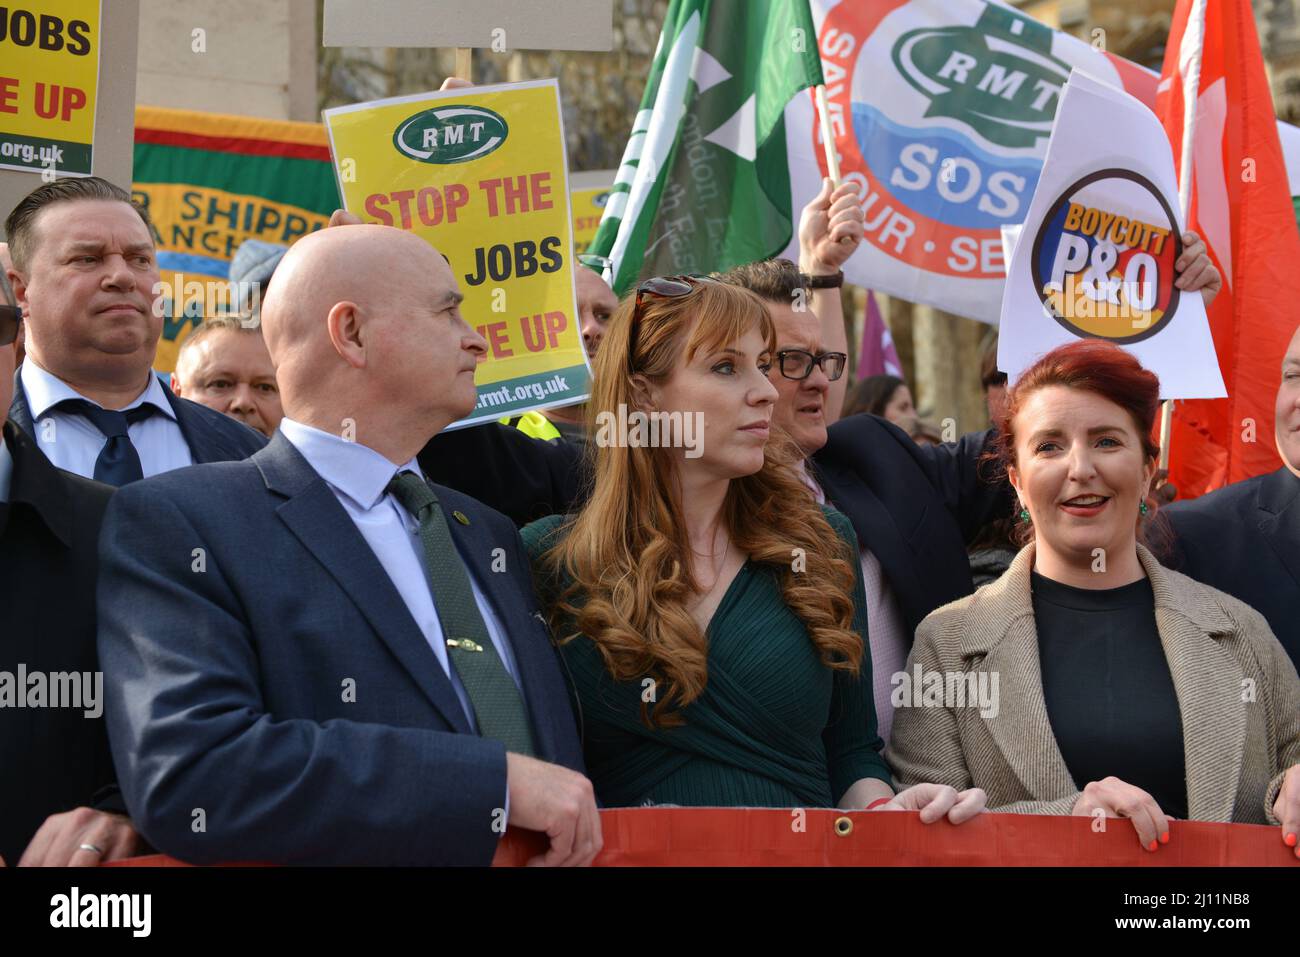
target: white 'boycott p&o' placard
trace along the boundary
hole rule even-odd
[[[1171,151],[1164,131],[1154,114],[1133,97],[1075,70],[1065,88],[1040,179],[1012,256],[1002,305],[998,365],[1013,381],[1038,358],[1055,347],[1076,338],[1103,338],[1124,346],[1161,379],[1161,398],[1217,398],[1226,395],[1201,294],[1185,294],[1174,285],[1183,229]]]

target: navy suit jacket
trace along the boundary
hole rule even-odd
[[[174,395],[167,387],[163,389],[171,406],[195,464],[225,461],[235,461],[246,458],[267,444],[266,437],[240,422],[198,403]],[[30,435],[37,434],[20,376],[16,370],[9,417]]]
[[[883,574],[896,595],[910,642],[918,625],[931,611],[974,590],[965,546],[988,522],[1011,515],[1012,498],[1008,482],[992,480],[980,460],[996,432],[969,433],[956,443],[938,446],[919,446],[898,427],[878,416],[855,414],[830,426],[828,443],[811,458],[812,470],[830,503],[850,519],[860,542],[879,559]],[[520,525],[549,514],[566,513],[581,505],[589,479],[580,448],[569,442],[534,439],[514,429],[494,424],[450,431],[436,436],[419,455],[420,464],[430,478],[467,492],[508,515]]]
[[[969,433],[954,443],[921,446],[893,423],[874,415],[859,414],[842,419],[828,429],[828,443],[811,458],[812,472],[830,503],[850,518],[861,544],[874,554],[897,600],[908,632],[909,645],[921,621],[937,608],[975,591],[966,547],[989,522],[1011,515],[1012,493],[1006,479],[996,480],[982,459],[997,431]]]
[[[328,485],[280,433],[247,461],[193,466],[129,484],[112,498],[100,539],[99,648],[109,693],[106,706],[113,756],[127,805],[141,832],[161,851],[194,863],[233,861],[316,864],[488,864],[500,835],[507,784],[504,745],[473,734],[451,683],[383,568]],[[509,520],[465,495],[434,486],[445,512],[461,511],[470,522],[448,521],[459,555],[488,596],[514,651],[540,759],[584,771],[568,684],[533,596],[529,564],[517,532]]]
[[[1280,643],[1300,670],[1300,479],[1284,467],[1272,473],[1235,483],[1193,500],[1175,503],[1162,510],[1174,528],[1175,540],[1169,566],[1245,602],[1263,614]]]

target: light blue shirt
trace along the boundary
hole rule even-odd
[[[0,436],[0,502],[8,502],[13,472],[13,464],[12,457],[4,440]]]
[[[95,462],[107,439],[89,419],[77,413],[52,409],[64,399],[86,399],[61,380],[42,368],[29,355],[21,365],[20,379],[32,417],[33,437],[41,450],[55,466],[87,478],[93,478]],[[128,426],[128,436],[140,459],[143,476],[147,477],[193,464],[192,455],[159,379],[150,371],[147,388],[121,412],[149,403],[159,412]]]
[[[385,489],[401,469],[423,475],[415,458],[400,467],[369,447],[285,418],[280,422],[280,430],[329,486],[385,570],[453,686],[472,727],[477,726],[470,700],[456,672],[450,667],[443,629],[439,620],[425,566],[415,518]],[[497,617],[471,572],[466,568],[475,600],[496,650],[508,673],[519,684],[517,665]]]

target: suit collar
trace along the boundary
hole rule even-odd
[[[459,733],[473,733],[452,685],[388,575],[328,485],[284,435],[277,431],[268,445],[251,457],[250,462],[257,468],[269,490],[287,499],[276,510],[278,516],[346,593],[443,718]]]
[[[421,475],[419,464],[414,457],[400,467],[378,452],[366,446],[303,424],[287,417],[281,421],[280,432],[299,452],[327,483],[347,496],[362,509],[372,508],[386,493],[387,486],[400,470],[409,470]]]
[[[1257,507],[1262,511],[1275,515],[1280,514],[1291,507],[1300,507],[1300,479],[1284,466],[1263,477],[1259,484],[1256,499]]]
[[[236,461],[247,457],[247,451],[230,442],[227,435],[211,423],[225,419],[221,414],[175,395],[151,374],[151,381],[143,397],[132,405],[148,401],[177,423],[195,465],[219,461]],[[26,360],[14,374],[13,398],[8,416],[28,434],[35,432],[35,423],[50,405],[42,402],[41,414],[33,415],[33,406],[24,387],[23,370],[29,366]],[[80,396],[64,384],[55,379],[66,393],[54,401]],[[229,419],[230,428],[234,429],[238,424]],[[49,373],[41,371],[36,375],[48,377]]]
[[[246,428],[240,423],[202,405],[177,396],[168,388],[161,388],[162,395],[170,407],[195,464],[226,461],[240,461],[248,456],[248,449],[242,449],[230,440],[230,433]],[[216,427],[213,423],[221,423],[228,431]]]
[[[20,367],[18,371],[26,404],[32,419],[39,420],[53,407],[62,401],[70,399],[81,399],[92,402],[55,375],[28,358]],[[164,387],[158,377],[150,371],[145,389],[138,396],[124,407],[122,411],[146,404],[150,405],[173,420],[177,419],[175,404],[169,401],[170,391]]]
[[[813,461],[811,456],[800,460],[795,467],[795,471],[804,485],[808,487],[819,504],[827,504],[825,492],[813,470]]]
[[[4,423],[3,434],[4,442],[12,456],[13,470],[8,498],[10,502],[28,504],[39,514],[43,522],[65,546],[71,547],[73,540],[72,511],[66,500],[64,477],[40,450],[33,439],[11,419]]]
[[[927,595],[927,583],[921,578],[914,545],[904,531],[918,526],[926,510],[920,497],[908,498],[893,497],[888,508],[867,480],[850,466],[827,451],[831,443],[807,460],[810,472],[825,494],[826,503],[836,508],[848,517],[857,535],[859,547],[870,551],[878,560],[891,588],[898,599],[910,636],[934,605],[922,605],[921,597]]]
[[[1279,563],[1287,570],[1294,581],[1300,586],[1300,493],[1300,479],[1284,466],[1259,480],[1256,496],[1259,531],[1274,553]]]
[[[7,503],[9,499],[14,467],[13,458],[6,441],[0,436],[0,504]]]
[[[1240,665],[1217,641],[1237,630],[1210,590],[1178,573],[1164,569],[1147,549],[1138,545],[1138,557],[1152,585],[1157,629],[1176,693],[1183,728],[1189,816],[1195,819],[1231,820],[1246,730],[1246,711],[1240,706],[1243,674]],[[1052,732],[1044,697],[1030,582],[1034,553],[1033,544],[1024,547],[1001,579],[982,588],[972,597],[961,642],[961,653],[966,667],[999,674],[1001,709],[986,725],[1013,771],[1036,799],[1050,799],[1087,784],[1073,781]],[[1238,756],[1234,762],[1205,762],[1200,755],[1220,751]]]
[[[1029,577],[1033,569],[1035,546],[1031,543],[1020,550],[1005,574],[998,580],[978,590],[972,599],[972,613],[978,608],[978,613],[969,616],[974,623],[963,636],[962,653],[968,656],[985,655],[1000,642],[1017,619],[1034,616]],[[1208,635],[1219,637],[1234,630],[1233,623],[1202,586],[1187,577],[1164,568],[1149,550],[1139,544],[1136,552],[1152,586],[1156,609],[1183,616]]]
[[[11,405],[8,411],[8,418],[14,422],[22,429],[30,434],[34,431],[33,421],[25,392],[22,387],[21,376],[22,365],[13,373],[13,385]]]

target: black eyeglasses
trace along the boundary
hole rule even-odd
[[[22,319],[22,310],[17,304],[11,288],[4,272],[0,270],[0,295],[3,299],[0,303],[0,346],[6,346],[11,344],[16,340],[18,329]]]
[[[838,352],[824,352],[815,355],[805,350],[780,350],[776,355],[778,366],[782,375],[787,379],[796,380],[806,379],[811,373],[814,366],[820,366],[829,380],[834,381],[842,377],[847,361],[847,354]]]
[[[667,277],[652,277],[639,284],[636,290],[634,305],[630,323],[628,358],[629,369],[633,371],[632,362],[639,331],[641,308],[646,297],[651,296],[659,298],[678,298],[689,294],[700,285],[720,281],[708,276],[698,275],[682,275]]]

